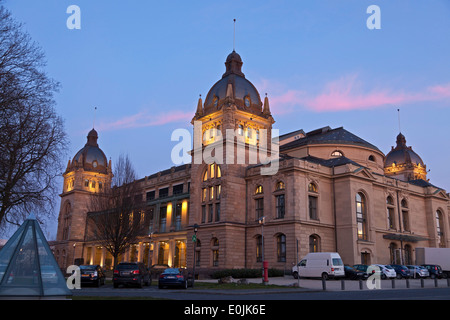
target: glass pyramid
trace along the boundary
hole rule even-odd
[[[73,294],[68,288],[64,277],[54,257],[52,252],[34,215],[30,215],[0,251],[0,297],[44,297],[69,296]]]

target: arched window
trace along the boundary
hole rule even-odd
[[[286,262],[286,236],[283,234],[279,234],[277,237],[277,261],[280,262]]]
[[[363,193],[360,192],[356,194],[356,211],[357,231],[358,239],[363,240],[368,240],[367,225],[367,216],[366,199]]]
[[[255,194],[262,194],[263,192],[263,187],[260,185],[259,185],[256,187]]]
[[[279,190],[283,190],[285,189],[285,185],[283,181],[279,181],[278,183],[277,181],[276,188],[275,190],[277,191]]]
[[[309,252],[320,252],[320,238],[319,236],[314,234],[309,236]]]
[[[308,191],[311,192],[313,192],[317,193],[318,191],[317,187],[315,183],[309,183],[308,187]]]
[[[371,161],[375,162],[375,157],[372,155],[371,154],[368,158],[369,161]]]
[[[340,150],[336,150],[332,152],[331,155],[333,157],[340,157],[344,156],[343,154]]]

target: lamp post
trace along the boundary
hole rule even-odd
[[[263,275],[262,282],[263,284],[267,284],[268,282],[268,276],[267,272],[268,266],[267,262],[265,261],[264,254],[264,228],[265,218],[263,215],[258,221],[261,226],[262,245],[262,277]]]
[[[196,256],[197,235],[198,229],[199,228],[198,224],[194,224],[194,235],[192,236],[192,240],[194,244],[193,247],[194,247],[193,258],[193,274],[192,287],[194,287],[195,277]]]
[[[74,243],[73,246],[73,258],[72,261],[74,265],[75,263],[75,258],[74,260],[75,253],[76,243]]]

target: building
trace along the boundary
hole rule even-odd
[[[270,267],[289,270],[296,261],[298,244],[299,258],[313,251],[338,251],[346,264],[369,263],[415,263],[415,247],[450,247],[449,212],[449,194],[427,181],[425,163],[406,143],[405,135],[399,133],[396,146],[386,155],[375,146],[343,128],[324,127],[310,132],[300,130],[278,136],[279,156],[276,161],[278,169],[269,174],[262,174],[262,170],[270,165],[262,163],[261,153],[252,153],[256,149],[269,156],[277,154],[270,143],[274,121],[266,94],[263,102],[258,91],[242,72],[242,58],[234,51],[227,57],[225,74],[211,88],[204,101],[200,98],[191,124],[201,124],[194,131],[194,147],[191,164],[174,167],[145,177],[138,181],[145,209],[141,216],[148,225],[148,234],[142,236],[120,259],[126,261],[142,261],[148,265],[165,264],[176,267],[195,268],[200,277],[208,276],[215,270],[226,268],[260,268],[263,260],[268,261]],[[68,164],[64,177],[55,254],[62,269],[81,257],[87,263],[97,263],[107,266],[112,266],[112,257],[94,240],[86,239],[87,200],[91,195],[111,186],[112,173],[111,166],[97,143],[97,132],[92,130],[85,145]],[[206,163],[199,154],[216,160]],[[241,156],[248,160],[255,155],[256,162],[241,161]],[[228,129],[236,133],[230,139],[226,134]],[[228,161],[216,161],[222,155]]]

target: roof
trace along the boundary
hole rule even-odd
[[[344,156],[335,158],[327,159],[318,158],[313,156],[305,156],[307,157],[300,158],[300,160],[304,160],[313,163],[319,164],[323,166],[330,167],[330,168],[347,164],[352,164],[356,166],[363,167],[361,164],[359,164],[352,160]]]
[[[332,129],[328,126],[306,133],[305,137],[295,140],[284,145],[280,146],[280,151],[285,151],[294,148],[302,146],[311,145],[326,144],[349,145],[357,146],[371,149],[376,151],[381,152],[377,147],[372,144],[341,127],[334,129]]]

